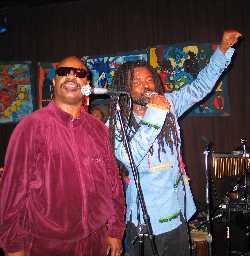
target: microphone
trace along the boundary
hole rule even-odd
[[[125,91],[119,91],[110,89],[102,88],[91,88],[90,85],[86,85],[81,88],[81,93],[85,96],[89,96],[90,94],[99,95],[103,95],[105,94],[113,96],[119,95],[118,96],[123,94],[124,95],[130,95],[130,93]]]

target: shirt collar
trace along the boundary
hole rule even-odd
[[[80,114],[79,117],[75,118],[70,114],[64,111],[56,105],[54,101],[52,101],[47,105],[48,109],[54,113],[56,118],[65,125],[71,127],[75,127],[79,125],[84,119],[86,115],[84,108],[81,108]]]

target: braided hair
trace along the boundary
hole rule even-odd
[[[129,142],[133,137],[140,126],[140,123],[137,122],[133,112],[133,105],[129,99],[126,95],[122,95],[118,99],[115,97],[111,97],[110,108],[110,117],[109,122],[111,143],[115,146],[115,136],[117,136],[116,140],[117,139],[121,141],[123,136],[119,135],[115,135],[115,130],[117,126],[116,110],[117,100],[119,100],[119,103],[121,111],[121,115],[124,121],[125,125],[125,129],[129,132],[128,137]],[[112,86],[112,90],[123,91],[128,92],[130,95],[131,91],[131,82],[133,81],[134,73],[134,69],[139,67],[143,67],[147,68],[151,75],[156,86],[155,91],[159,94],[163,95],[163,86],[160,78],[157,72],[150,65],[143,61],[130,61],[121,65],[116,71],[113,79]],[[175,118],[172,112],[168,112],[165,121],[161,130],[157,137],[159,147],[158,150],[158,158],[161,162],[160,154],[161,156],[161,152],[165,153],[164,142],[170,147],[172,154],[175,146],[177,150],[179,139],[177,129],[175,123]],[[149,149],[149,153],[153,154],[153,148],[152,145]]]

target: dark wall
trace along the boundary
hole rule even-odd
[[[41,6],[26,6],[22,4],[10,8],[8,12],[9,33],[0,36],[0,61],[19,61],[30,60],[35,63],[41,61],[57,61],[68,55],[76,55],[80,57],[86,55],[110,54],[144,48],[155,45],[188,42],[204,43],[209,42],[219,42],[224,29],[235,28],[242,32],[244,38],[238,47],[232,66],[228,69],[231,115],[226,117],[184,117],[181,121],[184,145],[184,155],[187,167],[191,177],[192,187],[196,199],[204,200],[205,190],[205,184],[203,154],[204,146],[201,140],[201,136],[205,136],[210,141],[214,142],[214,150],[218,152],[228,152],[240,145],[240,138],[245,137],[250,143],[250,83],[249,79],[250,69],[249,61],[250,57],[250,40],[249,36],[250,26],[250,4],[248,0],[212,0],[208,1],[180,0],[145,0],[137,1],[133,0],[121,1],[114,0],[104,1],[75,1],[71,3],[63,3]],[[8,139],[14,125],[0,125],[0,154],[1,166]]]

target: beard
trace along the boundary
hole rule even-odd
[[[154,91],[145,90],[142,95],[137,97],[133,97],[132,100],[133,103],[138,105],[145,106],[150,102],[150,99],[152,95],[156,94],[158,94]]]
[[[149,102],[149,98],[148,98],[144,96],[140,97],[136,97],[132,98],[133,105],[134,104],[141,105],[142,106],[146,106]]]

